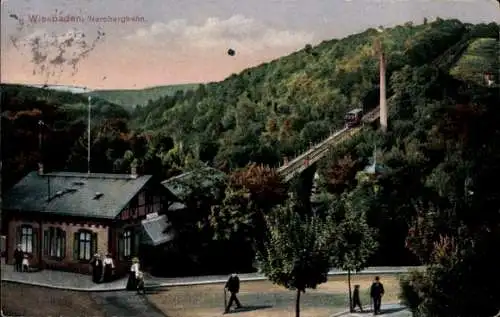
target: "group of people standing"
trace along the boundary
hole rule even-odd
[[[95,254],[93,258],[90,263],[92,268],[92,279],[94,283],[104,283],[112,281],[114,277],[115,265],[110,253],[103,257],[99,254]],[[132,264],[130,268],[129,273],[126,289],[129,290],[137,290],[138,293],[143,292],[144,294],[144,275],[140,268],[139,264],[139,260],[136,256],[132,260]]]
[[[107,254],[104,256],[96,253],[90,263],[92,268],[92,281],[95,283],[104,283],[112,281],[113,279],[115,267],[114,262],[111,256],[111,254]]]

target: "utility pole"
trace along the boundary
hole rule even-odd
[[[90,95],[88,98],[88,151],[87,155],[88,167],[88,173],[90,176],[91,170],[90,166],[91,156],[91,101],[92,99]]]

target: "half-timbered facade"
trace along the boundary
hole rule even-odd
[[[12,264],[14,251],[17,245],[21,245],[22,250],[30,256],[30,262],[36,267],[68,270],[83,273],[89,273],[89,263],[94,253],[110,253],[115,260],[117,270],[123,272],[134,256],[141,256],[141,245],[157,244],[153,240],[169,241],[169,236],[165,236],[166,218],[161,216],[175,202],[175,198],[163,185],[154,182],[151,175],[100,174],[72,173],[61,172],[55,173],[45,173],[38,171],[29,174],[4,195],[2,217],[6,225],[7,261]],[[151,221],[162,221],[156,227],[158,232],[151,232]],[[148,223],[148,230],[144,229],[143,221]]]

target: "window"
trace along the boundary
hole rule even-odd
[[[141,206],[145,204],[146,196],[145,198],[146,194],[143,190],[138,196],[138,205]]]
[[[128,257],[131,256],[132,246],[132,231],[130,230],[125,230],[123,234],[123,255],[124,257]]]
[[[60,228],[52,227],[44,231],[44,255],[49,256],[55,258],[61,259],[65,257],[66,243],[66,232]]]
[[[74,234],[74,258],[81,261],[88,261],[92,258],[93,254],[97,252],[97,234],[91,231],[87,230],[80,230]]]
[[[137,255],[138,249],[139,251],[140,235],[135,231],[134,227],[130,227],[125,229],[121,234],[117,236],[118,244],[118,251],[120,259],[126,259]]]
[[[28,225],[24,225],[19,228],[20,229],[18,237],[18,241],[21,246],[22,251],[26,253],[32,253],[33,251],[33,239],[34,241],[33,227]]]

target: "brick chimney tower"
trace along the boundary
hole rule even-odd
[[[380,125],[383,132],[387,132],[388,122],[388,114],[386,94],[386,64],[385,55],[381,46],[380,47],[379,55],[380,73],[380,99],[379,103],[380,107]]]

